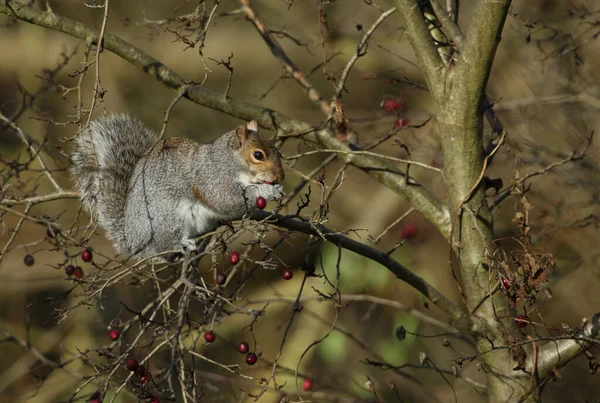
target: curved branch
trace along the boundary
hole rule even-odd
[[[297,216],[285,216],[262,211],[257,211],[252,213],[250,218],[257,220],[265,220],[265,222],[298,232],[314,235],[343,248],[354,252],[378,263],[390,270],[397,278],[407,283],[430,300],[440,309],[452,318],[452,326],[464,333],[471,333],[473,326],[472,319],[456,305],[445,297],[441,293],[422,278],[385,253],[333,231],[322,225],[299,220]]]
[[[293,119],[273,110],[231,98],[225,98],[220,94],[195,85],[189,85],[185,97],[193,102],[247,121],[256,120],[262,127],[279,132],[294,133],[304,133],[303,138],[316,142],[329,149],[347,152],[352,150],[347,145],[337,140],[329,130],[315,127],[305,122]],[[407,198],[413,206],[437,227],[447,239],[450,232],[450,215],[447,207],[425,188],[408,183],[392,164],[367,155],[342,155],[342,160],[359,168],[368,173],[393,191]],[[97,41],[99,34],[98,30],[52,12],[45,12],[8,0],[0,0],[0,13],[40,26],[56,30],[93,43]],[[113,34],[106,32],[103,39],[104,49],[108,50],[125,60],[166,86],[178,91],[187,84],[184,79],[166,66],[141,50]]]
[[[537,364],[536,369],[541,380],[553,369],[562,367],[581,354],[589,348],[593,343],[590,341],[586,341],[570,339],[565,339],[547,343],[538,349]],[[579,335],[600,341],[600,312],[594,315],[585,325],[583,330]],[[527,364],[527,370],[531,372],[534,360],[530,359]]]

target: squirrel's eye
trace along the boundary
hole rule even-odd
[[[263,152],[258,150],[257,150],[253,152],[253,158],[259,161],[263,161],[265,157]]]

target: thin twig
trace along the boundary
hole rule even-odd
[[[343,71],[336,89],[336,97],[339,98],[344,90],[345,83],[352,68],[358,59],[366,54],[366,50],[368,42],[370,38],[378,27],[385,19],[396,11],[396,7],[383,12],[380,16],[373,24],[370,28],[364,35],[358,45],[355,53],[349,61]]]

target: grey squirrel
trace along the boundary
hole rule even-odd
[[[224,134],[212,142],[203,144],[184,138],[161,139],[159,134],[149,129],[139,119],[124,115],[111,114],[101,117],[91,123],[89,129],[77,137],[71,158],[73,163],[71,173],[84,205],[98,220],[119,253],[134,259],[140,259],[171,250],[193,250],[197,247],[194,238],[213,230],[222,222],[240,218],[255,206],[256,200],[260,195],[267,200],[280,200],[285,194],[280,182],[285,178],[278,149],[258,133],[258,124],[253,121]]]

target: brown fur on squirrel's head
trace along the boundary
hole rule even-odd
[[[258,133],[258,123],[252,120],[245,125],[237,127],[235,133],[233,146],[240,154],[241,159],[245,162],[253,178],[253,182],[258,184],[266,182],[275,183],[281,182],[284,178],[284,173],[279,152],[273,144]]]

